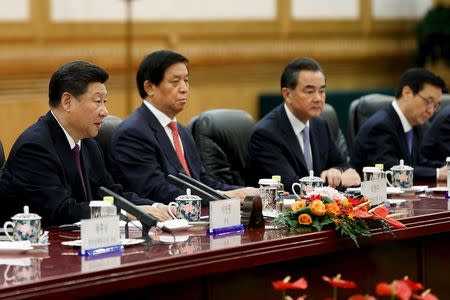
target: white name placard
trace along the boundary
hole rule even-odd
[[[240,210],[240,199],[228,199],[224,200],[213,201],[209,202],[210,224],[210,231],[214,229],[228,228],[241,225]]]
[[[96,218],[91,219],[81,220],[81,253],[86,253],[86,250],[89,250],[118,245],[121,245],[120,235],[119,216],[117,215],[115,216],[108,216]]]

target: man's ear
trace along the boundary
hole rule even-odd
[[[61,106],[66,112],[70,112],[73,106],[73,98],[70,93],[64,92],[62,96],[61,97]]]
[[[410,87],[405,85],[402,89],[402,98],[403,96],[405,97],[412,96],[414,94],[411,88]]]
[[[281,90],[281,93],[285,101],[285,102],[290,103],[291,101],[290,93],[291,95],[289,88],[285,87],[284,86]]]
[[[156,85],[152,83],[148,80],[145,80],[143,85],[144,87],[144,89],[149,97],[151,99],[154,94],[154,92]]]

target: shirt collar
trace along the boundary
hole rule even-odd
[[[175,122],[177,121],[175,116],[173,119],[171,119],[165,114],[158,109],[148,101],[147,100],[143,100],[144,105],[153,113],[163,128],[167,126],[170,122],[174,121]]]
[[[290,110],[288,106],[284,102],[284,108],[286,112],[288,118],[290,122],[295,134],[297,135],[301,132],[302,132],[305,126],[309,126],[309,119],[306,124],[302,123]]]
[[[73,138],[72,138],[61,124],[55,114],[50,110],[51,113],[63,131],[65,135],[70,146],[71,151],[75,146],[75,144],[78,144],[81,150],[81,138],[78,142],[78,143],[75,143]]]
[[[397,103],[397,101],[393,101],[392,104],[393,107],[400,119],[403,129],[405,133],[411,130],[412,128],[411,124],[408,121],[403,113],[399,107]]]

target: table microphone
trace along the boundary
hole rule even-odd
[[[169,174],[167,177],[168,182],[175,185],[184,190],[188,188],[196,194],[197,194],[205,201],[214,201],[222,199],[223,198],[219,198],[215,195],[213,195],[202,189],[184,180]]]
[[[180,177],[184,180],[197,187],[213,195],[218,199],[222,199],[221,200],[225,199],[229,199],[231,198],[221,193],[213,189],[201,182],[185,174],[180,172],[178,175]]]
[[[114,197],[114,204],[120,209],[124,210],[135,217],[139,221],[141,222],[142,226],[142,236],[147,242],[149,239],[148,233],[151,227],[156,226],[157,220],[151,215],[147,213],[131,202],[123,197],[112,191],[104,187],[100,187],[99,190],[106,194]]]

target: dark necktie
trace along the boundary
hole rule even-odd
[[[312,162],[310,140],[309,131],[309,127],[307,126],[305,126],[302,132],[303,132],[303,149],[305,161],[308,169],[308,173],[311,170],[313,170]]]
[[[172,134],[175,150],[179,160],[184,170],[188,176],[191,176],[190,173],[185,157],[183,153],[180,141],[176,122],[169,122],[168,127],[172,130]]]
[[[413,130],[411,129],[405,133],[409,151],[410,155],[412,153],[413,139]]]
[[[80,148],[78,144],[75,144],[75,147],[71,150],[73,150],[75,160],[78,173],[81,180],[83,190],[86,197],[87,199],[87,194],[85,185],[84,180],[83,174],[81,166],[80,153]]]

